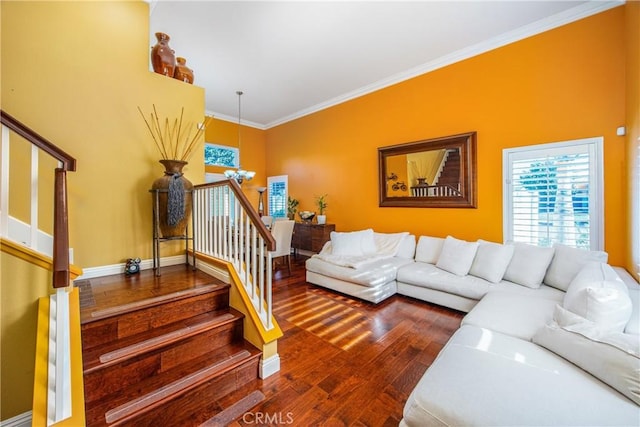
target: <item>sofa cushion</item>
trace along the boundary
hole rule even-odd
[[[504,279],[518,284],[532,288],[539,288],[545,276],[548,267],[551,262],[554,252],[554,248],[548,248],[516,242],[512,243],[514,246],[514,254],[504,275]]]
[[[514,246],[495,243],[482,240],[478,240],[478,247],[477,252],[469,272],[469,274],[482,278],[493,283],[497,283],[501,281],[514,253]]]
[[[600,251],[593,251],[575,248],[560,244],[555,244],[553,258],[544,278],[544,283],[562,290],[566,291],[573,279],[584,266],[589,262],[594,261],[606,263],[608,259],[608,253]]]
[[[541,327],[552,320],[557,301],[551,299],[530,297],[513,293],[497,291],[489,291],[478,303],[462,320],[462,324],[468,324],[492,330],[529,341]]]
[[[415,258],[416,261],[428,263],[432,264],[436,264],[440,255],[445,239],[436,237],[424,236],[420,236],[417,244]]]
[[[398,248],[396,256],[399,257],[413,260],[415,255],[416,247],[416,240],[414,235],[407,233],[403,238]]]
[[[565,292],[553,287],[543,284],[538,288],[530,288],[511,282],[504,280],[495,284],[491,284],[490,291],[501,291],[524,296],[531,298],[542,298],[551,299],[561,304],[564,300]]]
[[[474,425],[479,426],[571,426],[638,425],[638,407],[631,401],[607,385],[571,363],[534,343],[469,325],[463,325],[452,337],[419,381],[407,400],[403,413],[403,424],[412,427],[422,427],[427,425],[452,426]]]
[[[451,236],[447,236],[445,240],[444,244],[436,265],[439,268],[459,276],[464,276],[468,274],[474,259],[478,246],[478,242],[469,242],[455,238]]]
[[[385,254],[391,256],[401,256],[404,258],[408,258],[413,259],[415,248],[415,237],[407,232],[389,233],[380,233],[374,232],[373,237],[376,250],[375,254]]]
[[[636,285],[634,288],[629,288],[629,296],[632,303],[632,312],[629,321],[625,327],[624,333],[639,335],[640,333],[640,287]]]
[[[474,276],[459,276],[441,269],[434,265],[421,262],[417,262],[403,266],[398,270],[397,281],[416,286],[438,290],[476,300],[481,298],[489,291],[490,283]]]
[[[364,265],[359,268],[353,268],[344,266],[340,266],[322,259],[317,256],[313,256],[305,262],[306,270],[329,277],[364,286],[375,287],[395,280],[397,272],[399,267],[404,265],[414,263],[410,259],[391,257],[374,261]]]
[[[578,366],[615,389],[640,406],[640,343],[636,336],[617,332],[604,332],[593,323],[585,320],[581,322],[571,318],[570,313],[564,312],[562,308],[558,306],[558,315],[554,318],[561,321],[569,319],[568,325],[564,325],[554,322],[544,326],[533,338],[534,342],[546,348]]]
[[[632,303],[629,297],[627,286],[617,276],[614,270],[606,264],[598,262],[590,262],[575,277],[568,288],[563,303],[563,307],[595,323],[601,328],[622,332],[630,319],[632,312]]]
[[[376,247],[374,239],[374,233],[372,229],[368,229],[366,230],[347,232],[338,232],[332,231],[330,235],[332,246],[332,255],[349,256],[361,256],[376,253]]]

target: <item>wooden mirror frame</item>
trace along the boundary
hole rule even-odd
[[[379,176],[379,207],[420,207],[443,208],[476,208],[477,201],[476,180],[476,131],[467,133],[413,142],[378,148]],[[459,150],[460,158],[460,170],[459,189],[446,189],[451,195],[437,195],[433,193],[444,193],[443,186],[423,184],[420,186],[409,183],[400,182],[404,191],[409,189],[409,193],[414,192],[424,192],[431,193],[431,195],[421,196],[412,195],[404,196],[391,196],[389,190],[391,182],[399,180],[394,170],[389,170],[387,160],[391,157],[444,149],[449,150]]]

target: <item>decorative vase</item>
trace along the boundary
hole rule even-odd
[[[321,225],[326,223],[326,215],[318,215],[317,218],[317,222],[320,226]]]
[[[159,32],[155,34],[158,43],[151,48],[151,59],[153,68],[156,73],[171,77],[173,77],[176,63],[174,51],[168,45],[170,38],[167,34]]]
[[[192,195],[193,185],[189,180],[184,177],[182,170],[188,162],[177,160],[166,160],[160,160],[160,162],[165,168],[164,176],[155,180],[152,186],[152,190],[157,190],[158,204],[158,216],[159,226],[162,238],[181,237],[186,235],[186,228],[191,214],[192,204]]]
[[[417,178],[418,184],[416,185],[421,186],[428,186],[425,181],[426,181],[426,178]]]
[[[173,76],[174,78],[193,85],[194,77],[193,70],[186,66],[186,59],[182,57],[176,57],[176,63],[175,70]]]

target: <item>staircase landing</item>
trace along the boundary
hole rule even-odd
[[[80,292],[81,318],[82,324],[119,313],[124,310],[133,311],[145,305],[160,304],[167,301],[179,299],[189,295],[209,292],[216,288],[227,288],[227,284],[198,270],[193,270],[189,265],[177,265],[161,268],[162,276],[156,276],[152,269],[144,270],[137,274],[131,275],[118,274],[74,281]]]
[[[87,426],[139,425],[162,425],[167,422],[172,425],[193,426],[225,416],[252,389],[246,389],[257,380],[260,351],[243,339],[243,314],[229,307],[229,285],[186,265],[163,267],[161,276],[155,276],[151,269],[129,276],[122,274],[76,281],[80,294],[82,341]]]

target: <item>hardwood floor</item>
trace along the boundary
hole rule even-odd
[[[446,342],[459,326],[463,314],[455,311],[397,295],[377,305],[350,298],[306,283],[305,279],[304,258],[299,257],[289,278],[285,269],[276,272],[274,284],[274,314],[285,335],[277,343],[282,366],[280,372],[264,380],[257,380],[257,384],[249,384],[235,396],[229,396],[229,404],[257,388],[266,396],[260,404],[238,417],[229,426],[265,426],[282,425],[305,426],[397,426],[402,416],[402,409],[410,392]]]

